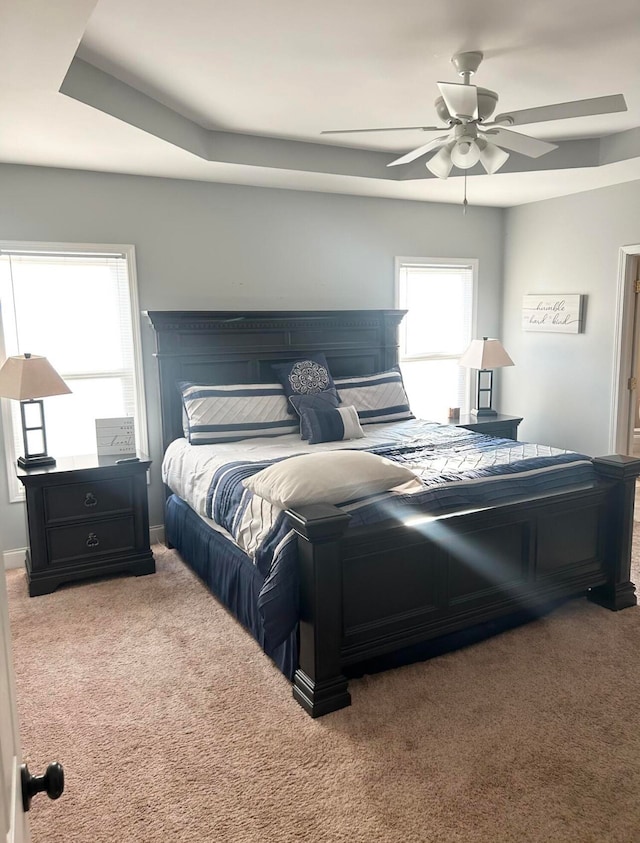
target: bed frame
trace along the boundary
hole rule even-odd
[[[559,599],[581,595],[614,611],[636,605],[635,588],[630,576],[635,481],[640,472],[640,460],[618,455],[592,459],[598,480],[590,487],[493,507],[404,523],[390,522],[347,530],[349,516],[330,505],[305,506],[287,514],[298,537],[300,585],[299,665],[293,681],[293,696],[311,716],[319,716],[351,704],[345,672],[364,661],[522,611],[542,612]],[[405,312],[394,310],[355,311],[203,312],[148,312],[156,337],[164,446],[182,435],[181,402],[176,382],[186,380],[218,384],[274,381],[270,365],[318,350],[326,354],[333,376],[362,375],[385,370],[398,362],[398,326]]]

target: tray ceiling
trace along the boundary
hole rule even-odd
[[[0,63],[6,83],[0,97],[4,118],[0,138],[0,161],[439,202],[460,202],[463,188],[461,170],[443,182],[431,176],[422,161],[389,170],[385,163],[426,140],[422,132],[322,137],[320,131],[357,126],[433,125],[437,81],[460,81],[449,59],[459,50],[483,50],[485,58],[473,82],[499,92],[501,111],[619,93],[626,97],[628,112],[527,126],[527,134],[560,143],[558,150],[533,161],[515,154],[497,175],[469,170],[467,190],[470,204],[508,206],[640,178],[640,20],[636,0],[615,0],[606,5],[559,0],[542,13],[539,5],[490,0],[481,4],[459,0],[438,4],[401,0],[393,4],[330,0],[319,4],[285,0],[274,3],[246,0],[230,3],[190,0],[178,5],[172,0],[69,0],[61,5],[39,0],[12,0],[0,40]]]

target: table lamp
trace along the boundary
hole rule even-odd
[[[19,457],[17,461],[18,466],[23,469],[56,465],[55,459],[48,455],[43,403],[42,398],[72,392],[45,357],[26,353],[24,355],[12,356],[7,359],[0,369],[0,396],[20,400],[23,439],[24,443],[24,457]]]
[[[493,416],[498,414],[492,407],[493,369],[515,365],[498,339],[483,337],[482,340],[473,340],[460,358],[459,365],[463,367],[478,370],[477,380],[476,407],[470,411],[472,415],[481,416]]]

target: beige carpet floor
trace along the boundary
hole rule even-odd
[[[580,599],[547,617],[474,646],[429,661],[350,682],[353,706],[313,722],[293,701],[288,682],[173,553],[156,545],[158,574],[140,578],[118,578],[64,588],[51,595],[28,599],[23,572],[10,570],[8,577],[23,747],[32,772],[42,772],[47,762],[58,757],[65,765],[66,792],[56,804],[38,796],[30,813],[33,843],[56,840],[72,843],[184,841],[232,843],[315,841],[455,843],[640,841],[640,608],[613,613]]]

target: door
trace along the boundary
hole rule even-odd
[[[640,385],[640,245],[621,247],[620,252],[614,338],[614,360],[610,447],[612,452],[640,457],[640,415],[639,411]]]
[[[0,839],[9,843],[27,843],[30,839],[26,817],[22,804],[21,781],[20,769],[22,756],[19,737],[8,614],[5,571],[0,566],[0,762],[2,766],[0,774],[0,816],[1,830],[4,835]]]
[[[636,256],[632,261],[631,282],[634,297],[630,379],[628,383],[629,400],[628,405],[627,430],[627,446],[625,453],[636,457],[640,456],[640,422],[638,404],[639,391],[638,386],[638,371],[640,367],[640,275],[638,271],[640,262]]]

